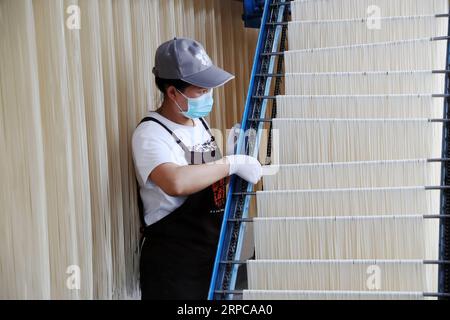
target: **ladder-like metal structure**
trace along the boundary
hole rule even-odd
[[[275,68],[276,55],[271,53],[283,51],[286,38],[286,26],[278,23],[286,21],[289,9],[287,5],[290,1],[278,0],[266,0],[262,17],[261,24],[252,70],[244,112],[241,123],[241,133],[237,145],[237,153],[256,156],[258,152],[263,122],[249,120],[264,118],[266,112],[268,100],[262,97],[269,95],[273,79],[282,80],[273,76],[273,72]],[[230,178],[230,182],[216,258],[209,292],[208,299],[234,299],[233,291],[236,284],[237,272],[239,264],[231,263],[240,259],[246,225],[245,220],[248,216],[249,196],[241,193],[253,191],[253,185],[234,175]],[[283,65],[282,56],[278,63],[278,67]]]
[[[276,95],[280,94],[284,61],[283,56],[286,46],[286,36],[291,0],[265,0],[260,29],[244,111],[241,123],[241,133],[238,140],[237,153],[257,156],[259,151],[261,135],[268,106],[268,101],[272,101],[271,119],[276,117]],[[240,298],[241,290],[236,290],[236,283],[239,266],[246,262],[241,258],[244,235],[246,231],[246,222],[250,221],[248,214],[250,195],[253,190],[253,185],[234,175],[230,180],[223,222],[208,296],[209,300],[224,300]],[[446,72],[443,118],[442,159],[450,158],[450,83],[450,73]],[[440,219],[439,261],[450,261],[450,219]],[[445,263],[439,264],[438,295],[439,299],[449,299],[450,289],[450,264]],[[450,190],[442,187],[440,215],[450,216]],[[450,162],[445,160],[442,164],[441,186],[450,186]],[[272,127],[270,122],[266,164],[270,164],[271,148],[272,139],[271,132]],[[450,43],[447,39],[447,62],[446,69],[450,71]],[[450,23],[448,34],[450,37]]]
[[[450,219],[440,219],[439,242],[439,260],[450,260]],[[450,265],[446,264],[440,264],[438,271],[438,289],[439,293],[450,294]],[[450,122],[444,122],[443,125],[442,152],[442,158],[450,158]],[[450,100],[449,96],[450,92],[450,74],[446,72],[445,83],[445,92],[443,118],[446,119],[450,119],[450,113],[449,104]],[[441,190],[441,194],[440,215],[450,215],[450,190]],[[446,186],[450,185],[450,162],[443,162],[441,172],[441,185]],[[450,41],[447,40],[446,70],[450,70]],[[448,35],[450,37],[450,22],[449,20]],[[442,299],[450,299],[448,298],[439,298]]]

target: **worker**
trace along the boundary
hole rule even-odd
[[[257,159],[249,156],[232,154],[223,156],[205,118],[213,108],[213,89],[222,85],[235,77],[214,65],[201,44],[194,40],[186,38],[175,38],[159,46],[155,55],[155,65],[152,71],[155,76],[156,87],[163,93],[163,102],[156,111],[151,111],[136,128],[132,138],[132,152],[142,205],[144,230],[141,244],[140,275],[141,299],[207,299],[225,205],[227,176],[235,174],[254,184],[258,182],[262,174],[262,167]]]

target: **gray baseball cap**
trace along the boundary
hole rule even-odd
[[[185,38],[176,38],[165,42],[158,47],[155,56],[155,66],[152,71],[155,76],[165,79],[179,79],[196,86],[206,88],[214,88],[222,85],[235,77],[233,75],[214,65],[201,44],[193,39]]]

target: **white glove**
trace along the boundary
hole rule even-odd
[[[240,123],[236,123],[230,130],[228,135],[227,142],[226,151],[226,155],[232,155],[236,153],[237,140],[238,140],[240,129],[241,126]]]
[[[229,162],[230,167],[229,171],[229,175],[236,174],[242,178],[250,183],[255,184],[259,181],[262,175],[262,168],[260,162],[255,158],[250,156],[244,155],[230,155],[225,157],[228,164]]]

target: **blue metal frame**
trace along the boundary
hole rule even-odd
[[[440,219],[439,234],[439,260],[450,260],[450,229],[448,219]],[[450,267],[447,265],[439,265],[438,278],[438,289],[439,293],[450,293]],[[448,123],[443,123],[442,154],[442,158],[450,158],[450,129]],[[450,196],[447,190],[442,190],[441,192],[440,215],[450,215]],[[450,164],[443,161],[441,171],[441,185],[450,185]],[[444,98],[443,119],[450,119],[449,98]],[[447,46],[446,69],[450,70],[450,42],[447,40]],[[450,94],[450,82],[449,75],[446,73],[445,82],[445,94]],[[450,22],[449,20],[448,35],[450,35]]]
[[[260,54],[264,48],[267,32],[267,28],[266,24],[268,20],[270,5],[274,0],[266,0],[259,33],[252,69],[245,107],[241,123],[241,129],[237,145],[237,154],[245,154],[246,147],[245,142],[245,134],[248,129],[248,121],[252,106],[252,96],[255,89],[255,81],[256,75],[261,66],[261,58]],[[228,221],[232,215],[232,211],[235,207],[236,201],[233,195],[238,182],[242,179],[234,175],[230,178],[230,182],[222,225],[211,281],[208,297],[208,301],[214,299],[215,292],[221,279],[219,273],[220,263],[225,255],[226,258],[225,246],[226,242],[230,240],[229,227]],[[237,250],[237,254],[240,255],[241,251],[243,230],[244,232],[246,227],[241,224]],[[232,278],[230,290],[234,288],[237,272],[237,267],[233,266]],[[243,213],[243,217],[248,214],[248,208],[249,198],[247,195],[245,202]],[[262,124],[259,124],[258,131],[257,145],[254,152],[258,152],[258,148],[261,132]],[[274,61],[275,57],[272,57],[270,65],[273,71]],[[253,185],[248,184],[247,190],[250,191],[253,189]],[[278,38],[281,28],[277,27],[277,33],[276,38]],[[267,102],[264,102],[262,110],[265,111]],[[267,91],[270,87],[270,84],[266,89]],[[284,2],[284,0],[279,0],[279,2]],[[281,6],[280,10],[285,9]],[[262,117],[265,115],[261,112]]]
[[[238,241],[237,250],[235,254],[235,260],[241,260],[241,250],[243,246],[244,236],[247,224],[243,223],[240,226],[239,237]],[[254,148],[252,156],[254,157],[258,157],[259,148],[261,139],[262,131],[264,125],[261,121],[258,126],[257,133],[255,148]],[[272,52],[277,51],[277,47],[279,43],[279,39],[281,32],[282,26],[277,26],[276,29],[274,40],[272,48]],[[236,281],[237,273],[239,266],[237,265],[233,265],[233,269],[231,283],[229,290],[234,290]],[[242,218],[248,218],[248,210],[250,202],[250,198],[248,195],[245,199],[245,203]],[[270,63],[268,72],[272,74],[275,66],[276,57],[272,56],[270,59]],[[266,111],[268,100],[263,100],[261,110],[261,117],[259,118],[264,118]],[[269,95],[271,86],[271,81],[267,81],[265,87],[264,95],[267,96]],[[280,7],[278,10],[278,21],[276,22],[281,22],[283,18],[283,12],[284,8]],[[253,185],[249,184],[246,191],[250,193],[253,189]],[[284,2],[282,0],[278,2]],[[267,79],[271,79],[270,77]]]

